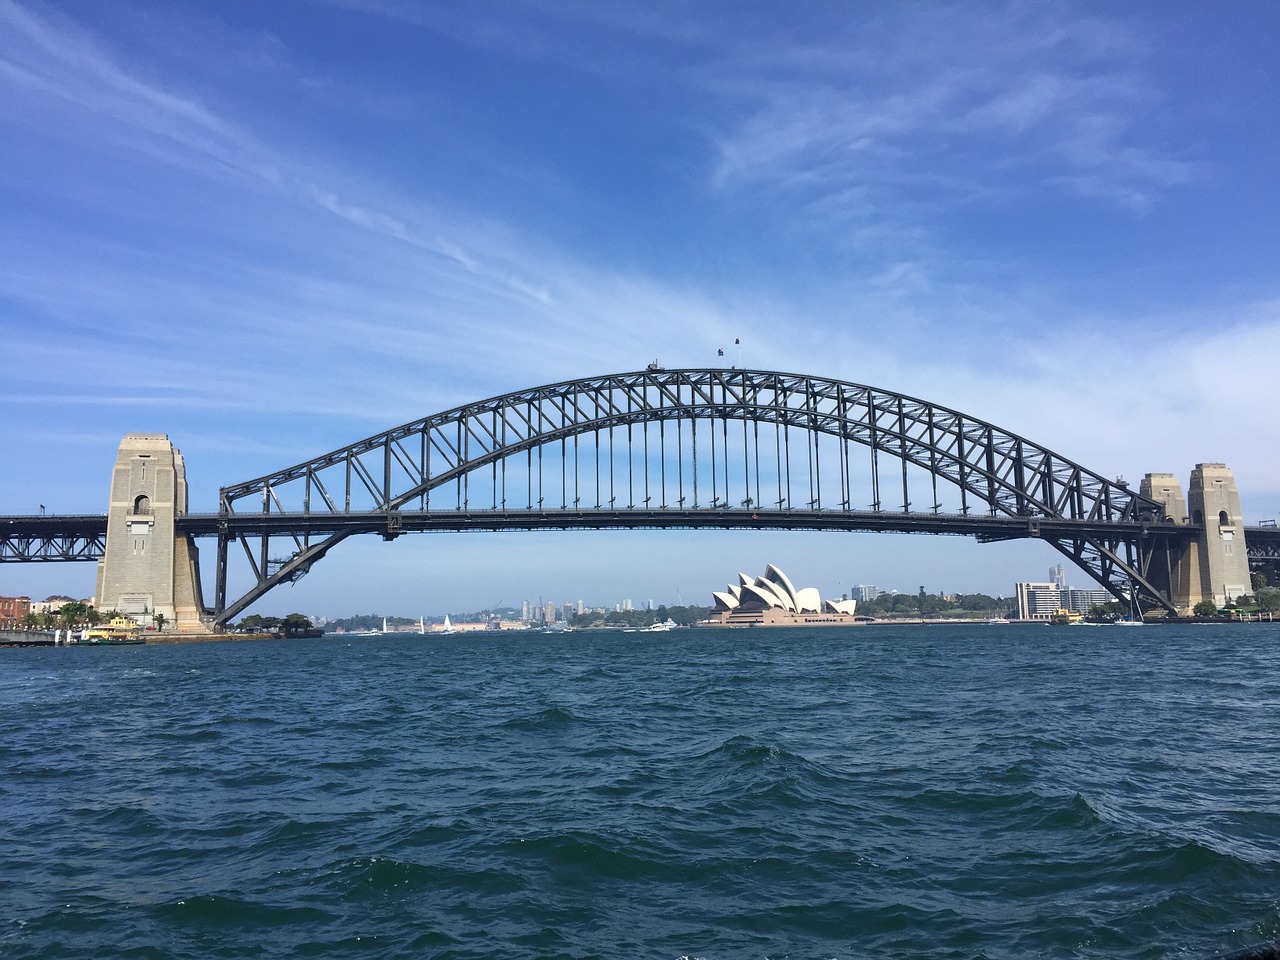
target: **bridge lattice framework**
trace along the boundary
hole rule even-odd
[[[751,370],[650,370],[565,381],[470,403],[393,428],[313,459],[221,490],[219,514],[182,517],[180,528],[195,535],[217,535],[216,619],[231,619],[276,585],[295,580],[348,535],[375,532],[389,539],[414,530],[660,527],[873,530],[967,534],[986,542],[1032,536],[1044,539],[1118,597],[1134,591],[1142,605],[1172,608],[1159,566],[1171,543],[1191,538],[1195,529],[1166,519],[1162,505],[1034,442],[954,409],[876,387],[807,375]],[[233,543],[241,546],[253,583],[240,598],[228,598],[227,585]]]

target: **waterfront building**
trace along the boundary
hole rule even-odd
[[[74,598],[63,595],[52,595],[41,601],[29,601],[29,612],[38,614],[45,613],[57,615],[65,604],[73,602]],[[89,606],[94,606],[93,598],[78,601]]]
[[[730,584],[725,591],[713,593],[715,604],[710,617],[727,626],[795,626],[853,624],[861,621],[855,616],[857,600],[822,601],[818,589],[811,587],[796,589],[787,576],[773,564],[768,564],[764,575],[753,578],[740,572],[738,584]]]
[[[29,598],[25,597],[0,597],[0,624],[8,626],[20,624],[25,617],[31,612],[31,602]]]
[[[1091,607],[1111,602],[1116,599],[1109,591],[1102,589],[1080,589],[1062,586],[1055,582],[1020,582],[1015,585],[1019,619],[1048,621],[1056,610],[1062,609],[1081,614],[1087,613]]]
[[[428,631],[432,633],[442,633],[455,634],[481,632],[491,629],[490,623],[484,621],[452,622],[446,616],[446,622],[439,624],[432,624]]]

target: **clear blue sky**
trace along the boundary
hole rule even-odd
[[[168,432],[187,457],[194,510],[215,510],[217,489],[459,403],[563,378],[637,369],[657,357],[666,367],[715,365],[717,349],[742,339],[742,365],[839,377],[923,397],[999,424],[1112,476],[1166,469],[1185,479],[1197,461],[1225,461],[1236,471],[1250,522],[1280,513],[1275,373],[1280,349],[1280,57],[1278,3],[614,3],[603,0],[487,4],[382,0],[277,3],[67,0],[54,4],[0,0],[0,319],[6,364],[0,423],[0,513],[104,512],[115,447],[126,431]],[[758,573],[769,560],[828,595],[863,581],[904,590],[1011,592],[1014,579],[1041,579],[1059,556],[1041,544],[994,546],[917,535],[581,534],[415,536],[344,544],[298,585],[268,596],[259,611],[439,613],[519,599],[705,601],[740,569]],[[90,565],[4,565],[0,593],[92,593]]]

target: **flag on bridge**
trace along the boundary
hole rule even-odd
[[[724,352],[723,348],[719,348],[717,352],[719,357],[723,357],[724,356]]]

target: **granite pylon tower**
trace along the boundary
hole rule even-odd
[[[210,632],[204,616],[197,550],[190,537],[177,531],[176,518],[188,512],[188,496],[184,459],[165,434],[129,433],[121,442],[113,472],[104,555],[98,566],[95,606],[99,611],[117,610],[138,620],[144,626],[151,625],[158,614],[176,631],[188,633]]]

